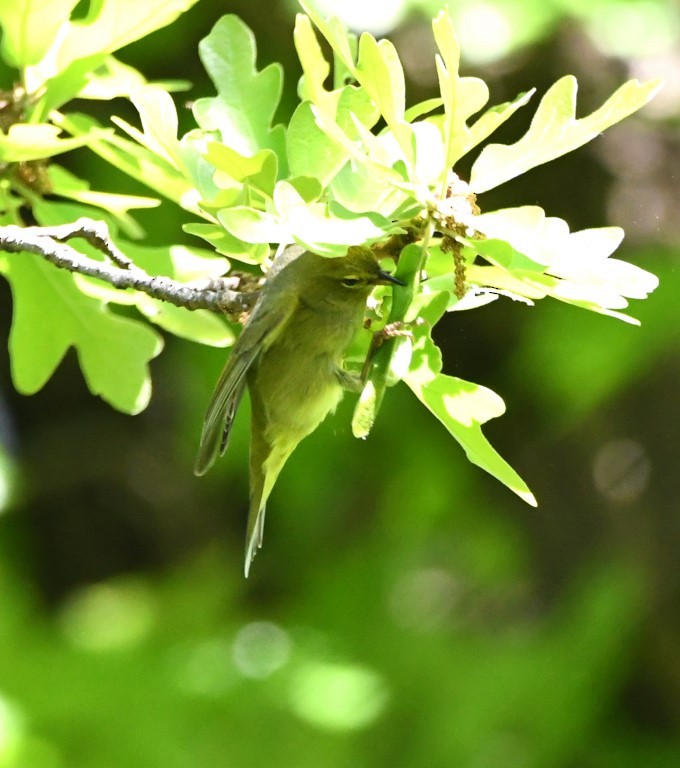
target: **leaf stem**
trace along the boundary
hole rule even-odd
[[[353,433],[356,437],[365,438],[369,433],[375,421],[388,385],[393,358],[398,345],[404,335],[383,339],[373,353],[369,352],[369,356],[365,367],[364,386],[353,415],[352,426]],[[429,244],[434,231],[434,222],[432,217],[428,217],[420,244],[412,243],[404,247],[400,254],[395,275],[404,285],[394,287],[392,303],[386,326],[394,328],[404,324],[410,306],[419,286],[420,276],[425,264]]]

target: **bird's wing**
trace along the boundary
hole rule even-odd
[[[291,313],[293,308],[266,308],[260,305],[244,328],[221,374],[209,404],[205,418],[197,457],[194,470],[196,475],[201,475],[208,471],[218,456],[226,450],[231,427],[246,385],[246,374],[269,338],[276,335]]]

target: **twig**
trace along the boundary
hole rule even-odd
[[[257,297],[257,291],[247,277],[236,275],[223,278],[200,281],[190,284],[182,283],[165,276],[152,276],[137,266],[113,244],[105,223],[83,218],[73,223],[51,227],[22,227],[11,225],[0,228],[0,250],[10,252],[26,251],[41,256],[56,266],[72,272],[100,279],[118,289],[133,289],[143,292],[153,298],[192,310],[205,309],[236,318],[251,309]],[[75,238],[83,238],[107,256],[113,264],[98,261],[85,255],[66,242]]]
[[[25,234],[50,237],[60,242],[64,242],[71,239],[80,238],[84,239],[97,249],[108,255],[112,262],[123,268],[127,269],[133,266],[132,261],[122,253],[111,239],[106,222],[82,217],[71,223],[49,227],[26,227],[21,230]]]

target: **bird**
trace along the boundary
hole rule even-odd
[[[375,286],[382,284],[404,285],[401,281],[383,270],[371,249],[365,246],[351,246],[343,257],[324,257],[296,245],[289,245],[273,262],[257,301],[221,373],[207,409],[194,470],[196,475],[203,475],[226,450],[235,416],[246,387],[251,400],[251,434],[249,464],[250,496],[246,537],[244,574],[247,578],[254,555],[262,545],[266,503],[283,466],[302,439],[309,435],[337,406],[345,389],[361,389],[360,378],[342,368],[344,355],[362,324],[368,297]]]

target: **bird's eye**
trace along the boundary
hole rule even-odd
[[[354,278],[350,277],[342,280],[342,285],[349,288],[354,287],[360,283],[360,279],[358,278]]]

